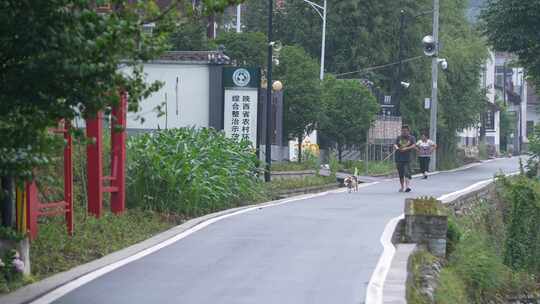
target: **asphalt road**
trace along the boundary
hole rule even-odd
[[[366,286],[382,252],[382,248],[379,239],[388,221],[402,213],[404,198],[425,195],[438,196],[465,188],[479,181],[490,178],[501,170],[507,173],[518,170],[518,160],[514,158],[493,161],[463,171],[437,174],[426,180],[415,179],[412,185],[413,193],[399,193],[397,180],[385,181],[363,188],[357,194],[336,193],[250,212],[224,219],[150,255],[126,265],[78,288],[58,299],[55,303],[85,304],[92,303],[122,303],[241,304],[289,304],[335,304],[362,303],[365,297]]]

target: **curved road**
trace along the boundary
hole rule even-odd
[[[363,303],[367,284],[382,252],[382,248],[379,239],[388,221],[402,213],[404,198],[422,195],[438,196],[465,188],[479,181],[490,178],[501,170],[507,173],[518,170],[518,159],[514,158],[493,161],[461,171],[436,174],[425,180],[415,179],[412,184],[413,193],[397,193],[398,186],[396,180],[386,180],[360,189],[357,194],[334,193],[250,212],[223,219],[156,252],[104,275],[59,298],[55,303],[75,303],[79,304],[100,303],[127,303],[236,304],[244,303],[255,304],[296,304]]]

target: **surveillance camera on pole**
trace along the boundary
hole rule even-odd
[[[433,36],[429,35],[427,36],[426,36],[422,39],[424,54],[429,57],[432,57],[436,55],[437,53],[437,45],[435,40]]]
[[[437,60],[443,70],[447,70],[448,68],[448,63],[446,59],[442,58]]]

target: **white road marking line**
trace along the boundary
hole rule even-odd
[[[383,246],[383,252],[371,277],[366,291],[365,304],[383,304],[383,290],[385,281],[395,253],[395,247],[392,243],[392,239],[393,233],[399,221],[404,218],[404,213],[399,216],[391,219],[386,225],[380,241]],[[449,202],[448,197],[456,198],[460,196],[461,194],[478,189],[494,181],[494,177],[490,179],[478,182],[464,189],[440,196],[438,199],[444,202]],[[489,160],[482,163],[477,163],[453,170],[440,172],[440,171],[434,172],[431,174],[437,174],[441,173],[462,171],[479,165],[488,162],[495,161],[493,160]],[[518,175],[520,171],[506,174],[506,176]]]
[[[31,304],[48,304],[53,302],[74,290],[106,274],[127,264],[140,259],[180,240],[212,224],[227,218],[253,211],[281,205],[298,201],[306,200],[327,195],[331,193],[341,193],[346,191],[346,189],[336,189],[338,190],[328,191],[310,195],[301,196],[274,203],[261,206],[255,206],[240,210],[236,212],[212,218],[200,223],[173,237],[151,247],[141,251],[133,255],[98,269],[57,288],[50,292],[31,302]],[[380,182],[361,184],[361,188],[367,187]]]
[[[495,178],[489,178],[491,179],[484,180],[471,185],[471,186],[465,188],[457,191],[440,196],[438,199],[444,203],[447,203],[457,198],[463,194],[475,191],[495,181]],[[518,172],[506,173],[505,176],[512,176],[520,174],[519,170]]]
[[[390,220],[386,226],[382,235],[380,241],[383,246],[383,252],[379,259],[376,267],[370,279],[366,292],[366,297],[365,304],[382,304],[383,294],[383,287],[395,253],[395,246],[391,243],[392,236],[399,221],[404,218],[403,214]]]
[[[140,259],[180,240],[214,223],[227,218],[252,211],[281,205],[297,201],[305,200],[327,195],[331,193],[343,193],[347,189],[336,189],[338,190],[328,191],[311,195],[302,196],[262,206],[255,206],[232,213],[213,218],[203,222],[169,239],[137,253],[131,256],[98,269],[55,289],[39,298],[31,302],[31,304],[48,304],[62,297],[68,293],[104,275],[129,263]],[[390,255],[390,263],[396,250],[391,243],[391,238],[396,225],[400,218],[398,217],[391,220],[391,222],[397,220],[393,228],[388,228],[389,223],[385,229],[391,229],[390,236],[384,234],[381,238],[381,242],[383,246],[387,245]],[[381,285],[372,288],[380,289],[381,299],[382,302],[382,288],[389,268],[389,264],[385,273],[383,268],[383,279]],[[366,187],[380,183],[381,182],[373,182],[359,185],[360,189]],[[383,237],[390,238],[390,248],[387,243],[385,239],[383,244]],[[366,298],[366,304],[370,303]],[[377,268],[381,263],[380,259]],[[378,290],[374,293],[378,294]],[[385,259],[383,262],[386,263]]]

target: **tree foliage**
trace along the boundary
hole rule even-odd
[[[338,155],[340,162],[344,145],[351,144],[358,144],[361,138],[365,138],[365,134],[370,127],[379,109],[379,105],[374,97],[367,88],[355,80],[338,80],[331,76],[327,76],[324,82],[322,98],[323,102],[323,118],[321,122],[319,130],[326,136],[333,138],[337,145]]]
[[[537,84],[540,84],[540,36],[537,31],[540,27],[540,20],[538,16],[540,12],[540,0],[529,0],[525,1],[515,0],[489,0],[486,9],[482,12],[481,17],[484,22],[484,32],[496,50],[508,52],[518,55],[521,62],[527,69],[530,74],[535,80]]]
[[[175,51],[205,51],[212,48],[211,43],[207,37],[206,24],[200,17],[195,16],[191,16],[182,20],[176,27],[170,37],[171,49]]]
[[[311,133],[315,128],[321,117],[321,85],[318,77],[319,67],[317,63],[300,47],[296,46],[287,46],[282,49],[280,57],[280,64],[276,69],[276,77],[273,79],[279,79],[283,82],[284,90],[284,126],[285,134],[289,139],[298,138],[301,142],[305,135]],[[301,159],[301,147],[299,150],[299,162]]]
[[[92,116],[98,111],[117,103],[119,90],[129,91],[129,110],[137,110],[139,101],[158,89],[159,83],[146,84],[140,63],[153,58],[166,48],[168,37],[176,18],[176,8],[181,1],[174,1],[166,10],[160,10],[154,1],[136,1],[114,0],[108,1],[113,9],[107,13],[100,13],[95,10],[94,1],[58,0],[43,1],[37,0],[18,1],[8,0],[0,2],[0,81],[2,89],[0,96],[0,176],[14,176],[29,177],[36,166],[45,162],[51,151],[50,137],[46,130],[56,125],[61,118],[69,120],[79,117]],[[224,10],[226,5],[240,3],[240,0],[204,0],[204,13]],[[151,35],[146,34],[141,26],[148,22],[155,22],[157,26]],[[128,68],[132,73],[123,73]]]
[[[142,32],[141,21],[156,15],[160,12],[154,4],[129,5],[120,0],[113,3],[117,9],[108,14],[100,14],[95,11],[89,1],[50,0],[52,1],[24,1],[3,1],[0,5],[0,35],[1,39],[0,56],[2,64],[0,71],[0,81],[3,89],[0,93],[0,147],[2,151],[0,161],[0,175],[17,176],[29,176],[33,167],[46,159],[48,149],[46,128],[56,125],[61,118],[70,119],[93,114],[109,105],[118,103],[118,93],[120,89],[128,91],[130,95],[130,109],[137,109],[137,102],[158,88],[158,84],[145,84],[142,72],[137,63],[152,58],[161,51],[165,40],[164,23],[160,24],[152,37]],[[119,71],[120,64],[134,68],[134,73],[127,75]]]
[[[528,179],[523,175],[514,180],[503,178],[500,179],[505,191],[505,199],[512,204],[508,211],[507,222],[507,235],[504,246],[504,263],[515,270],[531,273],[536,275],[540,274],[540,254],[538,254],[540,249],[540,188],[537,181]]]
[[[339,78],[368,78],[387,95],[396,95],[400,81],[410,82],[411,86],[400,94],[400,109],[404,122],[410,125],[415,132],[426,131],[429,125],[429,110],[423,109],[423,99],[431,96],[431,60],[423,55],[421,44],[422,37],[432,32],[431,24],[432,20],[429,12],[432,8],[432,0],[409,1],[381,0],[328,0],[328,7],[326,59],[325,69],[327,73],[349,73]],[[487,54],[485,43],[481,36],[467,20],[466,15],[468,0],[457,0],[455,1],[441,1],[440,24],[441,56],[448,60],[450,67],[448,71],[439,73],[439,141],[442,153],[447,154],[451,160],[456,157],[453,151],[456,145],[456,132],[476,124],[484,108],[485,98],[478,85],[479,81],[481,65]],[[301,0],[286,1],[283,8],[275,10],[275,39],[287,45],[292,44],[301,45],[313,58],[320,58],[322,19],[308,4]],[[248,30],[265,31],[267,26],[267,1],[247,0],[248,13],[245,19]],[[412,59],[403,64],[402,79],[397,79],[397,64],[392,64],[398,61],[400,18],[401,9],[405,15],[402,44],[403,57]]]
[[[239,33],[233,32],[226,32],[219,35],[215,42],[225,47],[225,53],[235,61],[237,65],[247,66],[266,67],[267,49],[267,38],[262,32],[243,32]]]

